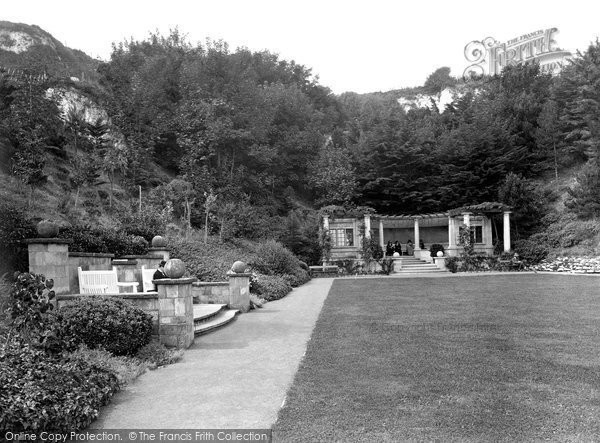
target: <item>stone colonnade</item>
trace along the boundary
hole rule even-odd
[[[448,216],[448,255],[456,255],[456,251],[459,249],[456,241],[458,230],[455,216]],[[511,211],[503,211],[503,248],[505,252],[511,251],[510,226],[510,217]],[[420,242],[420,229],[419,222],[422,216],[413,216],[414,228],[414,246],[415,256],[420,257],[421,253]],[[485,238],[491,241],[492,235],[490,218],[484,217],[483,234]],[[371,214],[364,214],[365,237],[370,238],[371,222]],[[384,234],[383,219],[379,218],[379,243],[385,251]],[[462,212],[464,226],[471,226],[471,212]],[[323,215],[323,229],[329,232],[329,216]]]

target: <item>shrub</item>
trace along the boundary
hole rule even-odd
[[[459,270],[460,266],[460,261],[462,260],[458,257],[449,257],[446,261],[446,266],[449,271],[453,273],[455,273]]]
[[[170,219],[172,210],[168,205],[162,208],[149,205],[142,207],[142,211],[128,211],[119,215],[120,221],[120,225],[123,231],[131,235],[143,237],[146,241],[150,241],[155,235],[165,235],[167,225]]]
[[[181,349],[167,348],[157,341],[152,341],[140,349],[135,356],[136,358],[145,362],[148,364],[150,369],[174,363],[181,359],[183,356],[184,351]]]
[[[289,293],[292,289],[291,285],[288,282],[285,277],[274,275],[264,275],[258,274],[253,284],[253,292],[268,301],[276,300],[282,298]]]
[[[374,260],[376,261],[382,259],[384,255],[383,249],[376,238],[372,237],[363,237],[361,243],[362,250],[361,255],[367,264]]]
[[[109,252],[106,244],[99,231],[85,226],[73,226],[69,227],[60,228],[59,237],[71,239],[72,242],[69,246],[69,251],[74,252],[105,253]]]
[[[342,273],[351,275],[352,274],[356,274],[361,273],[363,268],[362,265],[355,260],[351,259],[346,259],[342,260],[338,260],[333,263],[342,271]]]
[[[69,358],[73,360],[83,361],[96,368],[99,368],[115,375],[118,381],[120,388],[135,379],[142,374],[149,368],[148,364],[139,359],[125,356],[116,356],[103,349],[89,349],[86,345],[82,345],[76,350],[69,354]]]
[[[148,249],[148,242],[142,237],[129,234],[122,231],[116,231],[108,229],[102,229],[100,233],[109,252],[115,254],[116,257],[127,255],[143,255],[147,253]]]
[[[36,237],[35,225],[25,211],[6,202],[2,201],[0,204],[0,250],[2,253],[2,260],[0,260],[0,275],[6,272],[13,272],[16,270],[24,270],[28,269],[28,257],[27,246],[21,242],[27,238]]]
[[[308,272],[302,269],[298,269],[292,274],[284,274],[283,276],[288,282],[292,287],[297,287],[302,285],[310,280],[310,276]]]
[[[113,253],[117,256],[132,255],[142,255],[147,253],[148,249],[148,242],[142,237],[129,234],[123,231],[116,231],[112,229],[98,228],[92,228],[88,226],[74,226],[66,228],[62,228],[58,237],[72,239],[73,243],[69,247],[70,251],[77,252]]]
[[[530,239],[525,240],[521,240],[514,242],[514,249],[519,255],[521,259],[525,261],[529,264],[536,264],[540,262],[547,257],[549,253],[549,250],[545,244]]]
[[[142,347],[150,342],[152,331],[152,318],[141,309],[128,302],[115,297],[86,297],[78,300],[73,304],[62,307],[57,313],[56,322],[57,335],[64,341],[67,349],[76,349],[80,344],[84,344],[91,349],[102,347],[115,355],[133,355]]]
[[[435,257],[437,256],[437,252],[440,251],[445,254],[445,250],[442,244],[432,244],[430,247],[430,255],[431,257]]]
[[[277,274],[275,275],[293,274],[300,268],[299,261],[292,253],[280,243],[272,240],[269,240],[259,244],[255,251],[256,257],[251,264],[252,268],[258,272],[267,275]]]
[[[392,271],[393,273],[394,267],[394,262],[393,258],[389,257],[385,257],[380,260],[378,260],[378,262],[382,269],[382,273],[386,275],[390,275]]]
[[[189,273],[194,276],[203,281],[222,281],[226,279],[227,272],[235,261],[241,260],[249,264],[255,257],[250,245],[240,242],[233,243],[229,242],[223,243],[218,243],[215,238],[209,238],[209,242],[205,244],[202,240],[193,236],[186,238],[175,236],[168,236],[167,243],[171,251],[171,256],[183,260]]]
[[[0,347],[0,402],[0,432],[3,436],[6,431],[17,432],[38,432],[43,431],[68,432],[85,428],[97,417],[99,408],[107,403],[109,399],[118,389],[118,381],[116,376],[110,372],[95,367],[81,360],[51,356],[26,344],[12,341]]]

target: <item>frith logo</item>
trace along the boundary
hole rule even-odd
[[[553,37],[558,31],[557,27],[544,30],[540,30],[512,39],[505,43],[500,43],[490,36],[480,41],[473,41],[467,44],[464,51],[466,60],[471,63],[464,71],[463,76],[467,78],[475,75],[495,75],[500,73],[504,67],[536,60],[540,65],[542,72],[553,73],[559,72],[566,60],[573,55],[569,52],[556,47],[556,43]]]

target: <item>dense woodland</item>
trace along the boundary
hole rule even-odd
[[[43,219],[48,211],[43,190],[53,190],[57,210],[65,224],[117,224],[125,229],[145,223],[146,231],[198,227],[223,238],[278,238],[308,261],[318,261],[318,227],[317,209],[327,205],[366,206],[387,214],[436,212],[485,201],[501,201],[515,208],[514,234],[524,253],[583,244],[588,252],[599,253],[589,239],[599,232],[597,218],[600,214],[600,43],[594,43],[557,76],[543,75],[536,64],[506,68],[500,76],[457,81],[445,67],[431,74],[418,91],[434,95],[460,83],[456,99],[442,111],[435,107],[405,111],[396,100],[403,92],[334,95],[308,68],[266,51],[230,50],[225,42],[208,41],[202,45],[192,45],[176,30],[167,36],[151,35],[145,41],[129,41],[114,45],[110,61],[92,64],[86,81],[76,81],[22,58],[19,67],[24,76],[0,75],[0,142],[9,154],[4,171],[23,184],[17,196],[7,194],[4,206],[21,207]],[[92,121],[77,105],[62,111],[50,91],[72,90],[102,111]],[[556,224],[572,227],[568,242],[556,234]],[[15,240],[4,235],[4,245]]]

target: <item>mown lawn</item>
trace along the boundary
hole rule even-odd
[[[332,287],[308,346],[307,352],[274,427],[274,441],[403,441],[409,439],[451,441],[520,441],[543,440],[563,441],[600,440],[600,278],[580,276],[528,275],[483,276],[457,278],[336,280]]]

